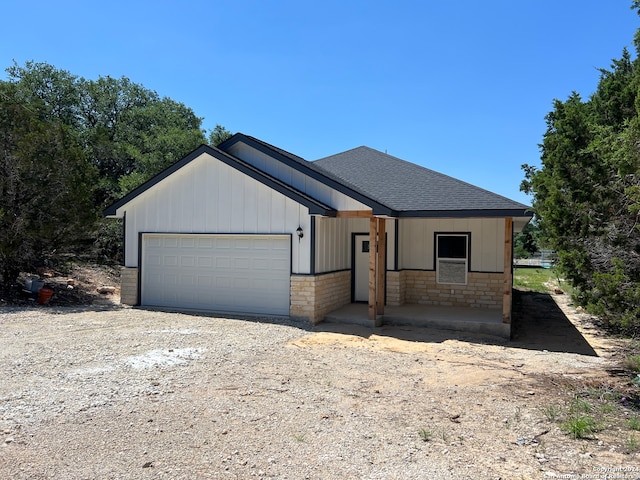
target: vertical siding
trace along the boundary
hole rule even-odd
[[[363,218],[334,218],[316,217],[316,272],[320,273],[351,269],[352,239],[352,233],[360,233],[369,234],[369,219]],[[386,223],[387,239],[387,269],[394,269],[395,227],[395,222],[388,219]]]
[[[292,234],[292,273],[310,273],[310,234],[299,241],[294,233],[300,224],[306,233],[310,233],[310,218],[307,208],[219,161],[207,155],[203,155],[144,193],[134,200],[127,208],[125,266],[138,267],[138,232],[203,233],[240,233],[255,234],[265,233]]]
[[[434,270],[434,240],[436,232],[452,232],[471,233],[471,270],[479,272],[502,272],[504,268],[503,240],[504,236],[504,218],[484,219],[400,219],[399,224],[400,247],[399,264],[399,269],[417,269]]]
[[[297,189],[304,192],[337,210],[355,210],[368,209],[369,207],[319,182],[273,158],[245,144],[239,142],[229,148],[229,153],[253,165],[267,173],[283,181]]]

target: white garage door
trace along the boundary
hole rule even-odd
[[[189,234],[143,234],[142,245],[141,305],[247,313],[258,313],[288,315],[290,291],[290,237],[279,235],[211,235]]]

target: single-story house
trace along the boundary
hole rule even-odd
[[[320,322],[328,313],[350,303],[365,302],[371,325],[379,325],[386,306],[413,304],[491,309],[501,312],[503,323],[511,323],[512,238],[532,217],[529,207],[475,186],[364,146],[311,162],[240,132],[217,147],[201,146],[105,210],[105,216],[124,219],[124,265],[122,271],[121,299],[124,304],[241,313],[284,315]]]

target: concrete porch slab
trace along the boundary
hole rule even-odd
[[[450,330],[489,335],[509,339],[511,335],[511,325],[502,323],[502,310],[492,309],[447,307],[432,306],[413,304],[399,306],[385,306],[385,312],[382,318],[382,325],[406,325],[444,330]],[[354,324],[373,327],[373,322],[368,319],[368,308],[366,304],[358,304],[354,303],[342,307],[326,315],[324,321],[330,323]]]

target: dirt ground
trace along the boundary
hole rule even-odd
[[[627,423],[637,415],[636,388],[621,367],[626,342],[605,337],[587,315],[575,312],[565,297],[520,292],[516,296],[513,341],[406,327],[367,328],[332,324],[298,325],[284,319],[236,319],[125,308],[106,302],[89,307],[29,306],[0,307],[0,478],[29,479],[245,478],[312,479],[465,479],[640,478],[639,436]],[[598,419],[598,429],[585,439],[575,439],[563,432],[563,422],[576,413],[578,401],[585,414]]]

